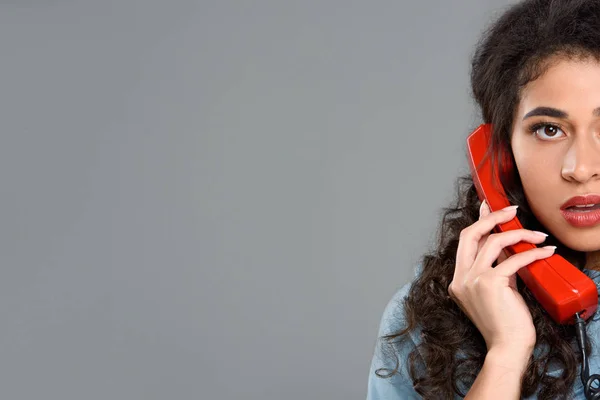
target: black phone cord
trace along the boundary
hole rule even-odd
[[[581,379],[584,389],[586,399],[591,400],[600,400],[600,375],[598,374],[589,375],[589,364],[586,349],[586,345],[587,337],[586,333],[585,320],[582,319],[579,313],[575,313],[575,323],[577,342],[582,355]]]

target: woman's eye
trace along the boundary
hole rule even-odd
[[[533,133],[535,133],[539,138],[544,139],[551,139],[559,137],[565,134],[558,126],[547,124],[543,125],[539,125],[532,128]]]

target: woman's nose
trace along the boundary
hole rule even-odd
[[[584,183],[600,177],[600,140],[596,137],[592,139],[586,139],[582,138],[574,141],[564,159],[562,171],[563,178],[569,181]]]

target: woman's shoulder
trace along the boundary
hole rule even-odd
[[[398,287],[393,294],[387,303],[382,314],[379,327],[379,337],[397,332],[405,327],[406,318],[405,317],[405,306],[404,302],[407,297],[416,277],[421,273],[421,266],[417,265],[414,269],[414,276],[412,280]]]
[[[404,301],[408,295],[413,281],[409,281],[396,289],[384,308],[380,321],[375,349],[372,359],[368,384],[367,400],[394,399],[416,399],[421,398],[415,391],[408,373],[408,360],[410,352],[415,349],[419,341],[420,334],[417,329],[409,332],[399,340],[393,339],[393,346],[383,337],[395,334],[406,328],[406,322]],[[395,370],[393,375],[383,378],[379,374],[386,375]],[[418,265],[415,269],[415,277],[420,271]]]
[[[403,328],[406,321],[405,314],[405,307],[404,302],[409,292],[413,282],[411,281],[397,288],[385,306],[381,316],[378,335],[380,337],[394,333]]]

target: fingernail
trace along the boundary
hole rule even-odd
[[[479,211],[479,215],[481,216],[483,212],[484,205],[486,205],[486,203],[485,198],[481,203]]]
[[[546,237],[548,236],[548,234],[538,231],[533,231],[533,233]]]
[[[506,211],[511,211],[515,210],[520,206],[516,205],[512,205],[514,206],[509,206],[502,209]]]
[[[552,251],[556,251],[554,250],[558,247],[556,246],[545,246],[542,248],[547,249],[551,249]]]

